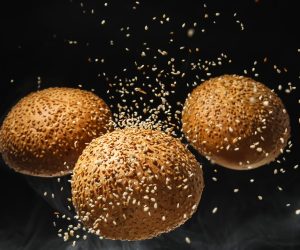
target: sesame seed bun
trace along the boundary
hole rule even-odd
[[[72,180],[72,198],[74,206],[81,221],[91,232],[109,239],[126,240],[140,240],[152,238],[162,233],[172,230],[185,222],[196,211],[204,186],[201,166],[194,157],[179,140],[159,131],[131,128],[108,133],[92,141],[83,152],[74,169]]]
[[[259,167],[272,161],[282,152],[286,145],[290,136],[290,126],[289,117],[280,98],[272,91],[264,85],[250,78],[236,75],[225,75],[218,77],[209,79],[194,89],[185,102],[182,114],[182,126],[184,134],[194,148],[209,159],[222,166],[233,169],[244,170]]]
[[[18,172],[29,175],[47,177],[64,175],[71,172],[78,158],[82,151],[91,140],[99,136],[110,129],[111,113],[104,101],[92,93],[84,90],[68,88],[50,88],[32,93],[20,100],[10,111],[4,121],[0,130],[0,151],[6,163],[13,169]]]

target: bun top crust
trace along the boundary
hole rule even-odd
[[[159,131],[131,128],[130,129],[116,130],[112,133],[108,133],[92,141],[83,152],[75,167],[72,179],[72,200],[80,219],[89,231],[110,239],[127,240],[138,240],[147,239],[171,230],[184,223],[195,211],[199,202],[204,185],[201,167],[194,157],[179,140]]]
[[[280,98],[266,86],[250,78],[236,75],[223,75],[223,76],[212,78],[204,82],[194,89],[187,99],[183,109],[182,116],[183,132],[191,144],[203,155],[222,166],[234,169],[246,169],[258,167],[274,160],[280,153],[286,145],[290,135],[290,128],[289,117]]]
[[[50,88],[32,93],[20,100],[11,110],[8,114],[3,123],[0,132],[0,150],[6,163],[16,171],[29,175],[42,176],[59,176],[67,174],[71,172],[81,152],[90,141],[111,129],[111,113],[104,101],[91,92],[78,89],[68,88]]]

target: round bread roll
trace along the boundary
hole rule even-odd
[[[285,109],[283,104],[277,95],[264,85],[250,78],[236,75],[223,75],[204,82],[193,90],[185,102],[182,114],[183,131],[186,137],[195,149],[212,161],[222,166],[233,169],[242,170],[250,169],[259,167],[272,161],[282,152],[287,143],[290,136],[290,128],[289,117]]]
[[[80,219],[89,231],[109,239],[126,240],[141,240],[148,239],[173,229],[184,223],[196,211],[204,186],[201,167],[194,157],[179,140],[159,131],[131,128],[108,133],[92,141],[83,152],[74,169],[72,180],[72,198],[74,206]]]
[[[65,175],[71,172],[79,156],[90,141],[111,129],[111,113],[104,101],[92,93],[84,90],[68,88],[50,88],[32,93],[20,100],[10,111],[4,121],[0,130],[0,151],[6,163],[16,171],[25,174],[44,177],[59,176]]]

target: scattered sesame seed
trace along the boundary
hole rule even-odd
[[[191,241],[189,237],[185,237],[185,240],[187,244],[191,244]]]
[[[214,209],[213,207],[212,213],[215,214],[217,212],[218,208],[219,207],[215,207]]]

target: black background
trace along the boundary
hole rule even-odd
[[[228,73],[242,74],[244,69],[251,69],[254,61],[258,61],[257,71],[260,75],[256,78],[274,89],[283,100],[290,115],[292,126],[292,152],[284,155],[286,160],[280,164],[274,163],[256,170],[244,172],[233,171],[211,165],[195,153],[204,166],[206,186],[198,211],[185,225],[175,231],[152,240],[128,243],[100,241],[91,236],[86,242],[79,242],[75,249],[94,249],[98,248],[125,249],[294,249],[300,249],[300,215],[295,215],[295,210],[300,208],[300,172],[292,167],[299,162],[299,94],[295,91],[289,94],[277,90],[277,85],[282,84],[285,88],[289,81],[298,86],[300,54],[296,51],[300,46],[299,30],[300,18],[298,11],[297,1],[209,1],[205,10],[202,1],[176,1],[172,0],[156,1],[143,1],[138,5],[131,1],[109,1],[108,6],[104,8],[104,1],[85,0],[82,7],[79,1],[56,0],[50,1],[36,1],[8,1],[1,3],[1,37],[0,116],[3,118],[10,108],[22,97],[38,88],[37,78],[41,77],[41,88],[52,86],[77,86],[82,83],[84,89],[94,88],[96,93],[113,106],[116,102],[106,94],[110,80],[97,75],[104,72],[111,76],[117,74],[121,77],[134,76],[133,62],[139,58],[143,42],[147,42],[149,47],[167,49],[175,57],[181,57],[183,52],[179,50],[180,45],[192,48],[199,47],[200,53],[189,57],[208,59],[217,57],[222,51],[232,59],[232,63],[226,64],[211,71],[213,76]],[[57,231],[52,224],[55,210],[65,211],[60,198],[54,199],[44,198],[41,194],[46,190],[58,193],[55,180],[26,177],[12,171],[1,161],[0,176],[0,249],[72,249],[71,242],[65,243],[56,236]],[[186,30],[180,27],[185,21],[190,28],[194,21],[198,22],[195,35],[191,38],[187,37]],[[151,21],[153,16],[161,16],[165,13],[172,18],[169,24],[164,25]],[[191,88],[181,87],[171,101],[184,100]],[[288,69],[288,73],[278,74],[272,68],[274,64]],[[119,28],[130,26],[131,38],[126,38]],[[168,43],[171,29],[176,34],[173,45]],[[105,58],[105,63],[89,62],[89,58]],[[284,168],[286,173],[272,174],[275,168]],[[246,31],[240,31],[240,25],[234,20],[242,20]],[[192,74],[187,76],[186,81],[196,81]],[[186,63],[179,66],[183,72],[187,68]],[[184,242],[187,235],[191,240],[191,245]],[[211,212],[214,207],[219,207],[216,215]],[[207,21],[202,17],[208,12],[210,17]],[[217,176],[218,182],[211,181],[212,176]],[[149,32],[144,31],[144,25],[149,25]],[[108,22],[103,27],[100,23],[104,19]],[[207,30],[204,34],[200,32],[202,26]],[[269,63],[261,63],[266,56]],[[259,201],[257,195],[263,195],[263,200]],[[220,17],[213,16],[215,12],[220,12]],[[114,40],[114,47],[109,44],[109,40]],[[69,40],[79,42],[76,44],[69,44]],[[233,192],[234,187],[241,190],[237,193]],[[205,74],[200,73],[202,78],[207,79]],[[279,191],[277,186],[283,187],[283,191]],[[92,8],[96,14],[89,14]],[[255,179],[254,183],[249,183],[251,178]],[[137,10],[132,10],[132,6],[137,6]],[[125,51],[125,47],[129,48],[130,52]],[[125,66],[129,71],[123,72]]]

